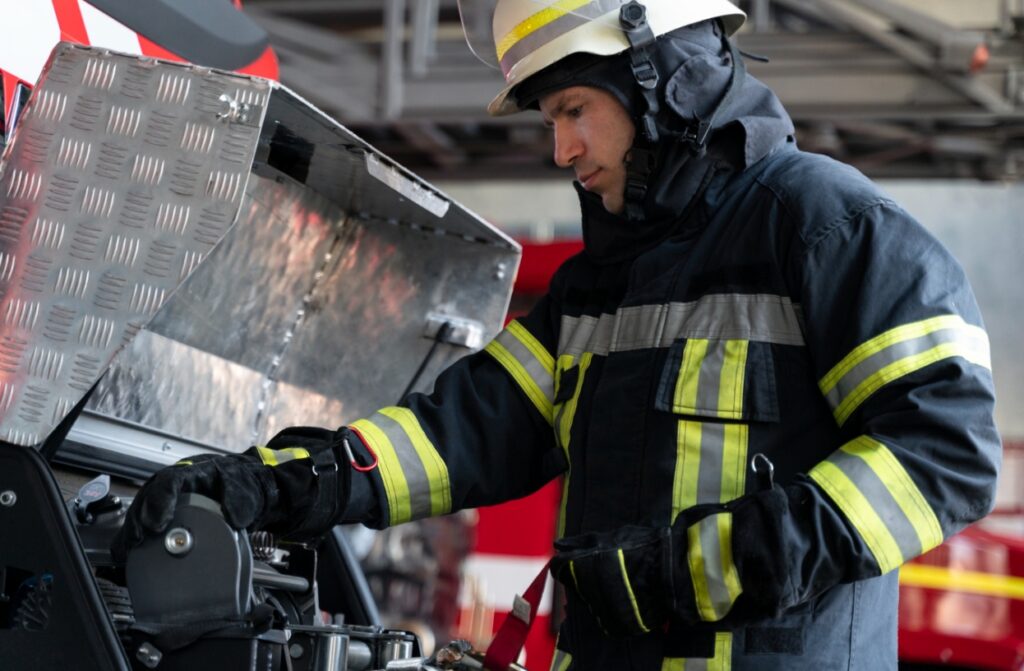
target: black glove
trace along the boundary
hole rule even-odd
[[[698,601],[690,567],[703,565],[701,552],[691,553],[690,535],[698,533],[704,524],[715,521],[717,514],[725,512],[725,506],[701,505],[682,512],[672,527],[655,528],[628,526],[609,532],[589,533],[560,540],[555,543],[556,554],[551,563],[552,575],[583,601],[609,636],[632,636],[661,630],[670,619],[687,625],[721,618],[711,616],[706,598]]]
[[[329,530],[344,511],[351,485],[351,473],[342,443],[348,432],[347,427],[337,431],[297,426],[282,431],[264,447],[253,447],[240,455],[199,455],[158,471],[142,487],[126,514],[124,524],[112,543],[112,552],[116,560],[123,561],[129,549],[139,544],[147,534],[158,534],[165,530],[173,518],[180,496],[187,493],[201,494],[220,502],[226,522],[235,529],[263,528],[291,538],[310,538]]]

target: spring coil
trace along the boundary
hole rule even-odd
[[[274,537],[269,531],[260,531],[252,532],[249,537],[253,557],[258,560],[267,561],[273,558],[276,549],[276,545]]]

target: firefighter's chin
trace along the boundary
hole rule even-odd
[[[616,215],[620,215],[624,210],[624,190],[612,190],[597,193],[601,198],[603,207],[610,213]]]

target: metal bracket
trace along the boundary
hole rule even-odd
[[[436,339],[444,324],[449,324],[448,333],[443,342],[464,347],[475,350],[480,348],[483,343],[484,328],[482,323],[466,318],[439,313],[429,313],[427,317],[427,322],[423,334],[425,338]]]

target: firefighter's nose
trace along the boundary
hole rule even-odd
[[[572,167],[583,153],[584,148],[582,140],[577,132],[568,125],[555,123],[554,132],[554,160],[557,166],[564,168]]]

